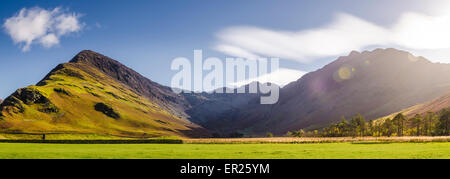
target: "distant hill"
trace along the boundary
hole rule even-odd
[[[450,65],[446,64],[433,63],[422,57],[417,57],[407,52],[393,49],[377,49],[373,51],[358,52],[354,51],[349,56],[344,56],[316,71],[307,74],[297,81],[290,84],[281,89],[279,102],[274,105],[251,105],[241,106],[237,112],[228,115],[220,120],[209,122],[219,124],[214,126],[211,130],[231,132],[228,128],[246,133],[260,134],[271,132],[282,134],[290,130],[297,130],[301,128],[316,129],[337,121],[343,116],[349,117],[360,113],[368,119],[375,119],[427,101],[440,96],[450,91]]]
[[[435,99],[428,101],[424,103],[413,106],[403,110],[399,111],[387,116],[383,117],[383,119],[387,118],[391,118],[392,119],[396,114],[401,113],[402,113],[409,118],[413,117],[417,114],[424,116],[429,112],[437,113],[443,110],[444,109],[450,109],[450,92],[448,93]]]
[[[147,137],[175,135],[193,137],[204,136],[209,133],[203,128],[186,120],[184,109],[188,104],[178,95],[174,93],[168,88],[149,80],[133,70],[110,58],[92,51],[82,51],[68,63],[60,64],[54,69],[41,81],[36,85],[20,89],[4,100],[0,107],[0,131],[5,132],[61,132],[107,134],[115,135]]]

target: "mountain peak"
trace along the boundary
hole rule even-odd
[[[353,56],[360,55],[364,56],[378,54],[384,54],[384,55],[388,54],[392,54],[396,53],[401,54],[405,54],[412,55],[412,54],[406,51],[393,48],[377,48],[373,50],[367,50],[360,52],[356,51],[352,51],[348,56]]]
[[[425,63],[433,63],[425,58],[421,56],[416,56],[410,52],[393,48],[378,48],[373,50],[369,51],[368,50],[360,52],[356,51],[352,51],[348,56],[342,56],[333,64],[338,63],[338,65],[342,65],[343,63],[365,63],[376,62],[372,60],[379,61],[377,62],[386,63],[383,65],[393,65],[393,63],[401,63],[405,64],[413,62],[414,63],[419,62],[420,64]],[[356,65],[352,64],[350,65]]]
[[[115,60],[98,53],[88,50],[79,52],[69,63],[60,64],[45,76],[38,84],[19,89],[7,98],[0,106],[0,121],[13,121],[17,126],[12,125],[11,130],[18,129],[23,132],[48,131],[71,131],[118,135],[125,136],[158,136],[162,135],[199,136],[209,133],[200,127],[186,120],[187,114],[183,111],[189,105],[182,96],[174,93],[168,88],[150,80]],[[21,122],[27,123],[26,127],[22,128]],[[9,130],[10,127],[4,129],[0,127],[0,131]],[[63,124],[64,128],[58,124]]]
[[[178,95],[172,92],[170,88],[159,84],[148,79],[132,69],[115,60],[111,58],[96,52],[89,50],[83,50],[74,57],[69,63],[76,64],[82,64],[78,66],[81,68],[85,65],[89,66],[101,71],[101,72],[126,85],[135,92],[148,98],[155,101],[163,108],[164,108],[168,111],[175,112],[172,108],[179,108],[184,105],[184,101],[177,101]],[[183,116],[186,114],[177,114],[177,115]]]
[[[351,56],[360,55],[361,53],[355,50],[354,50],[347,56]]]
[[[282,89],[280,93],[280,109],[295,109],[297,112],[283,114],[280,118],[293,119],[298,118],[300,122],[296,123],[298,128],[307,126],[311,124],[319,124],[322,119],[327,122],[339,120],[339,116],[351,116],[356,113],[360,113],[369,119],[374,119],[401,110],[402,108],[422,103],[430,99],[438,97],[449,90],[450,88],[447,84],[450,82],[448,78],[450,66],[441,64],[433,63],[424,58],[405,51],[392,48],[379,48],[374,50],[359,52],[353,51],[348,56],[344,56],[320,69],[303,76],[300,80],[289,85]],[[329,114],[321,114],[326,110]],[[317,119],[314,123],[309,119]]]
[[[76,64],[83,64],[97,69],[111,77],[121,82],[130,86],[136,89],[139,83],[154,83],[149,80],[130,68],[115,60],[111,58],[101,54],[90,50],[83,50],[76,55],[69,63]]]
[[[86,63],[97,64],[106,62],[119,63],[119,62],[101,54],[93,51],[91,50],[84,50],[80,52],[74,57],[73,57],[70,63],[78,63],[82,62]]]

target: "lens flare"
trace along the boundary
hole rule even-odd
[[[353,70],[354,72],[354,68],[353,67],[351,71],[350,68],[346,67],[341,67],[338,71],[338,76],[341,80],[345,80],[350,79],[352,72]]]

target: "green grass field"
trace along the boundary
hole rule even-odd
[[[365,143],[333,143],[311,144],[37,144],[15,143],[0,143],[0,159],[50,159],[54,158],[61,159],[76,159],[80,158],[94,159],[107,158],[105,159],[124,158],[128,159],[137,158],[162,159],[311,159],[333,159],[338,158],[353,159],[357,158],[378,159],[450,159],[450,143],[446,142],[442,143],[379,143],[375,144]]]

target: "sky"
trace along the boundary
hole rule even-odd
[[[170,70],[172,60],[177,57],[193,58],[193,50],[202,49],[204,57],[217,57],[221,59],[228,57],[280,57],[280,70],[272,74],[283,79],[278,82],[284,84],[297,79],[307,72],[314,71],[341,56],[349,53],[353,50],[371,50],[375,48],[396,48],[409,51],[418,56],[423,56],[434,62],[449,63],[450,59],[450,18],[450,3],[445,0],[385,0],[367,1],[345,0],[217,0],[213,1],[195,0],[184,1],[168,0],[163,1],[141,0],[126,1],[112,0],[79,0],[75,1],[31,0],[3,0],[0,9],[1,28],[0,33],[0,98],[5,98],[19,88],[35,84],[58,64],[67,62],[81,50],[89,49],[103,54],[119,61],[152,80],[165,85],[170,85],[172,76],[177,72]]]

